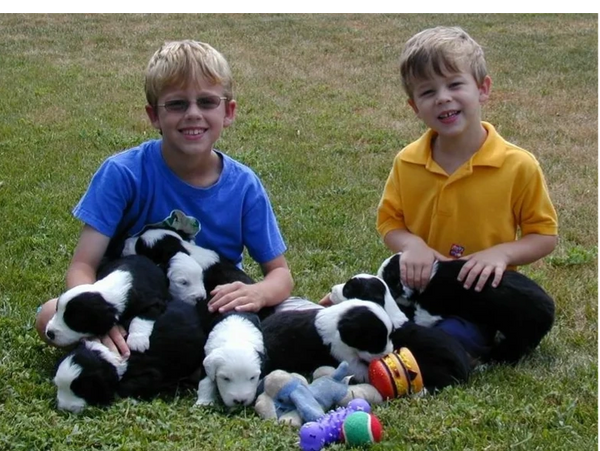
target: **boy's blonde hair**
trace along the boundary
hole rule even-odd
[[[431,79],[433,75],[444,76],[455,72],[470,71],[479,86],[487,75],[486,64],[483,51],[480,45],[467,33],[461,27],[445,27],[441,26],[424,30],[411,37],[405,45],[400,60],[400,67],[403,89],[412,100],[415,81]]]
[[[233,97],[233,81],[230,67],[223,55],[208,44],[191,40],[166,42],[158,49],[151,58],[148,64],[145,77],[145,90],[148,104],[155,107],[159,97],[166,89],[174,87],[183,88],[202,79],[214,84],[221,85],[224,90],[224,95],[229,102]]]

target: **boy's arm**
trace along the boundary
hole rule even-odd
[[[93,284],[96,280],[96,274],[102,258],[109,244],[110,238],[102,234],[88,225],[84,225],[81,232],[79,239],[66,275],[66,283],[68,289],[84,284]]]
[[[532,233],[524,236],[518,240],[497,245],[490,248],[461,258],[467,261],[458,275],[458,280],[463,282],[465,288],[469,289],[477,279],[474,291],[481,291],[487,280],[492,277],[492,286],[496,287],[500,282],[503,274],[507,266],[515,266],[528,264],[538,260],[551,253],[557,245],[558,239],[557,235],[545,235]]]
[[[278,305],[290,296],[293,288],[293,280],[285,257],[281,255],[274,259],[261,265],[264,276],[263,280],[254,284],[246,284],[239,282],[218,286],[211,292],[212,298],[209,304],[209,310],[223,313],[233,309],[237,311],[258,311],[264,307]]]

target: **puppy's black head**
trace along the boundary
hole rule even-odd
[[[114,355],[102,344],[93,342],[84,342],[77,347],[59,363],[54,380],[57,390],[57,396],[58,408],[79,414],[87,405],[95,405],[100,406],[109,404],[114,400],[120,376],[124,369],[116,366],[123,366],[118,362],[118,358]]]
[[[374,354],[382,353],[386,349],[389,339],[391,328],[387,326],[380,316],[375,313],[372,309],[366,306],[358,306],[350,309],[342,313],[338,322],[338,331],[343,342],[347,345],[356,349]]]
[[[179,252],[189,253],[185,248],[180,237],[169,234],[165,234],[155,241],[147,241],[143,235],[138,239],[135,245],[135,250],[136,254],[145,256],[157,264],[167,266],[170,259]],[[153,233],[158,233],[158,231],[154,229]]]
[[[74,331],[95,336],[100,336],[104,335],[113,327],[116,322],[118,311],[113,305],[106,301],[100,293],[96,292],[84,292],[74,297],[66,304],[64,314],[64,321],[67,326]]]
[[[342,291],[343,296],[347,299],[355,299],[371,301],[383,307],[385,304],[386,287],[382,281],[375,277],[367,277],[355,276],[346,282]]]
[[[73,393],[82,398],[90,405],[108,405],[114,400],[119,380],[119,376],[117,370],[112,364],[108,362],[97,352],[84,347],[85,350],[77,353],[73,359],[73,363],[79,365],[82,369],[80,375],[71,382],[71,389]]]
[[[392,297],[396,300],[404,295],[404,289],[401,282],[400,273],[400,253],[397,253],[384,261],[378,271],[378,275],[389,287]]]

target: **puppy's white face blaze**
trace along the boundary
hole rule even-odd
[[[344,301],[347,300],[343,294],[343,288],[345,284],[338,284],[334,286],[331,288],[330,299],[334,305]]]
[[[225,405],[229,407],[238,406],[249,406],[254,402],[258,385],[260,381],[260,359],[255,351],[247,349],[234,349],[227,349],[227,359],[218,361],[215,373],[215,382],[217,386],[219,394]]]
[[[94,286],[90,284],[85,284],[74,287],[61,295],[57,301],[57,308],[56,312],[47,324],[45,333],[49,340],[57,346],[66,346],[75,343],[83,338],[91,337],[91,334],[77,332],[68,327],[64,320],[65,309],[70,301],[77,296],[84,293],[89,292],[94,290]]]
[[[192,305],[196,305],[197,303],[205,300],[207,296],[203,280],[204,275],[202,267],[189,255],[182,252],[179,252],[170,259],[167,275],[169,282],[169,290],[173,298],[177,299]]]
[[[57,388],[57,395],[58,409],[65,410],[75,413],[81,412],[86,406],[86,401],[75,394],[71,389],[71,384],[80,374],[82,370],[80,366],[73,363],[72,356],[68,356],[59,366],[53,381]]]

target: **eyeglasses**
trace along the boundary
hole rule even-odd
[[[199,109],[204,110],[212,110],[218,108],[222,100],[226,100],[227,97],[215,96],[208,96],[198,97],[196,100],[196,104]],[[160,107],[164,107],[167,112],[178,113],[184,113],[189,109],[191,102],[188,100],[180,99],[172,100],[156,106]]]

